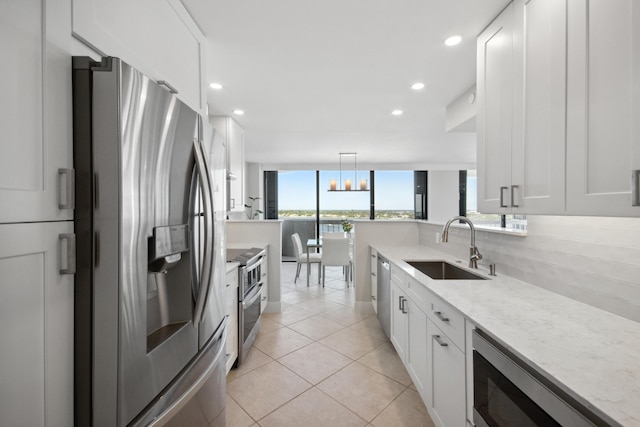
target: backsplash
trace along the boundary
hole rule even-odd
[[[476,231],[476,244],[484,257],[480,264],[496,263],[498,274],[502,273],[635,321],[640,322],[640,218],[565,217],[557,216],[528,216],[528,229],[526,237],[481,231]],[[451,227],[449,235],[449,243],[436,243],[435,233],[443,230],[441,225],[420,223],[420,243],[461,258],[467,258],[469,250],[469,229]]]

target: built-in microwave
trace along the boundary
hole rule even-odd
[[[482,331],[476,329],[472,334],[473,350],[473,388],[474,392],[473,413],[474,424],[478,427],[535,427],[572,426],[576,427],[589,426],[607,426],[618,425],[603,414],[597,414],[580,403],[574,398],[554,384]]]

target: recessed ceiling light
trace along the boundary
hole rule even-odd
[[[244,111],[239,109],[235,109],[234,111],[233,109],[233,113],[237,115],[244,115]]]
[[[216,82],[209,84],[210,88],[211,88],[215,90],[220,90],[222,89],[222,85],[219,83],[214,83]]]
[[[397,116],[402,115],[403,113],[403,111],[398,109],[394,110],[393,110],[391,114]]]
[[[449,37],[444,41],[445,45],[450,46],[454,46],[460,43],[462,39],[461,36],[457,35],[456,35]]]
[[[420,90],[424,88],[425,86],[425,84],[420,82],[416,82],[418,83],[414,83],[411,87],[411,89],[416,90]]]

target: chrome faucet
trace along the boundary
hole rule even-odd
[[[475,228],[472,222],[467,218],[463,216],[456,216],[447,222],[444,227],[442,232],[441,241],[444,243],[448,242],[448,233],[450,225],[455,221],[460,221],[464,222],[468,224],[470,228],[471,239],[470,244],[470,252],[469,267],[476,269],[478,268],[477,263],[478,260],[482,259],[482,256],[478,250],[475,244]]]

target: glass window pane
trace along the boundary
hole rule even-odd
[[[315,187],[315,171],[279,171],[278,176],[278,218],[304,217],[315,217],[316,206]]]
[[[414,171],[375,171],[375,219],[414,219]]]

